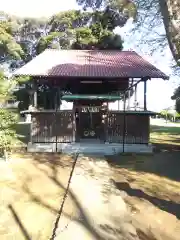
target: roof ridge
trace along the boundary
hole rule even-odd
[[[133,52],[138,54],[136,51],[132,50],[125,50],[109,49],[103,49],[97,50],[99,49],[93,50],[86,50],[82,49],[84,50],[78,49],[50,49],[49,48],[45,49],[42,53],[47,51],[48,52],[52,52],[54,51],[59,52],[64,51],[64,52],[68,51],[72,51],[77,52],[77,51],[88,52],[99,52],[97,51],[102,52],[131,52],[131,53]]]

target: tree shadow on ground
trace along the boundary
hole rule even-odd
[[[115,167],[128,169],[133,171],[149,173],[152,173],[158,176],[166,177],[172,180],[179,181],[180,181],[180,146],[175,145],[171,144],[158,144],[160,143],[154,144],[155,147],[154,154],[136,154],[120,155],[122,154],[111,156],[106,156],[106,160],[110,165]]]
[[[122,238],[127,240],[132,239],[137,239],[131,235],[131,238],[122,236],[125,232],[121,231],[119,222],[115,226],[111,226],[106,224],[100,224],[96,223],[96,219],[95,218],[93,224],[90,220],[77,194],[70,189],[68,196],[78,210],[78,215],[71,213],[66,209],[69,207],[68,203],[65,207],[63,214],[67,219],[69,223],[64,229],[66,230],[68,227],[70,222],[72,221],[83,227],[87,231],[96,239],[105,240],[109,240],[113,239],[117,234],[117,240]],[[50,180],[53,184],[59,188],[63,197],[63,191],[60,190],[64,189],[65,190],[67,186],[67,182],[61,181],[61,177],[62,177],[61,173],[63,173],[63,168],[68,168],[67,174],[70,173],[71,168],[73,163],[73,157],[61,154],[45,153],[40,154],[36,154],[27,154],[23,156],[25,157],[24,161],[30,159],[32,165],[39,171],[39,174],[42,174]],[[26,178],[23,185],[22,190],[28,195],[30,200],[40,206],[57,216],[60,206],[61,202],[60,202],[55,206],[53,202],[49,202],[47,198],[41,195],[41,193],[37,191],[33,191],[33,187],[31,190],[31,179]],[[155,240],[159,238],[153,238],[144,232],[142,240]],[[105,236],[110,234],[113,236],[112,238]],[[61,233],[62,232],[58,233],[58,237],[61,237]],[[64,227],[60,225],[59,228]],[[44,164],[46,167],[43,168]]]
[[[12,205],[8,205],[8,207],[12,215],[15,220],[15,221],[17,224],[23,235],[25,240],[31,240],[31,238],[28,232],[24,226],[18,215],[16,211]]]
[[[24,158],[33,160],[34,161],[38,164],[45,164],[49,166],[49,167],[54,169],[55,168],[59,167],[63,168],[67,168],[72,167],[73,159],[72,155],[70,155],[59,153],[27,153],[27,151],[24,155]]]
[[[168,141],[167,139],[166,143],[162,142],[162,144],[158,138],[157,141],[158,141],[157,143],[153,143],[154,148],[154,152],[156,153],[160,152],[158,153],[163,152],[169,152],[173,153],[175,152],[179,152],[180,155],[180,145],[176,145],[176,143],[180,143],[180,141],[176,139],[170,140]],[[156,140],[155,138],[154,140]]]
[[[71,221],[73,221],[82,226],[96,239],[101,240],[106,240],[107,238],[103,236],[108,232],[108,227],[106,232],[104,229],[103,231],[101,226],[96,226],[95,220],[93,224],[92,223],[87,214],[76,194],[70,189],[69,188],[68,197],[70,198],[77,209],[79,213],[79,217],[73,216],[65,211],[63,211],[63,215],[68,219]],[[69,164],[66,164],[66,159],[64,164],[62,155],[59,155],[59,161],[58,159],[58,155],[57,158],[53,159],[53,156],[57,156],[54,154],[48,154],[49,158],[47,159],[47,163],[45,159],[39,158],[39,154],[35,154],[34,159],[34,166],[39,170],[45,174],[54,184],[65,191],[67,186],[59,180],[58,173],[58,167],[62,168],[63,167],[69,167]],[[52,212],[56,214],[58,214],[59,209],[57,208],[54,207],[38,194],[33,192],[28,185],[28,181],[26,181],[23,186],[23,191],[29,196],[32,201],[44,207]],[[44,169],[40,168],[39,164],[43,163],[46,162],[51,169],[51,174],[50,174]],[[71,158],[71,168],[72,166],[72,162],[73,160]],[[61,203],[59,203],[59,208],[60,208]],[[102,231],[104,232],[106,233],[102,233]]]
[[[139,237],[140,240],[157,240],[157,239],[151,231],[149,231],[148,237],[147,234],[145,234],[142,230],[138,229],[137,229],[137,233]],[[165,239],[167,240],[167,238]],[[168,240],[170,240],[169,238]]]
[[[151,125],[150,128],[151,128],[151,132],[154,133],[158,134],[159,135],[167,134],[170,135],[180,135],[180,125],[176,127],[174,126],[163,126]]]
[[[180,219],[180,204],[172,201],[169,201],[152,196],[149,195],[143,191],[139,189],[135,189],[131,188],[130,184],[126,182],[117,182],[113,180],[113,181],[115,185],[119,190],[124,191],[130,196],[141,198],[142,198],[150,202],[157,207],[162,210],[174,215],[179,219]]]

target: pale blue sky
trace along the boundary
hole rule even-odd
[[[66,10],[78,8],[75,0],[50,0],[52,1],[44,0],[1,0],[0,11],[4,11],[8,13],[17,15],[23,17],[48,17],[58,12]],[[171,53],[168,47],[161,53],[157,50],[151,57],[149,49],[150,50],[148,46],[138,46],[138,39],[134,36],[129,37],[129,34],[132,24],[130,20],[129,22],[125,27],[120,29],[116,28],[116,32],[121,34],[125,41],[124,46],[124,50],[134,50],[161,70],[168,74],[172,73],[170,66],[172,62],[172,58]],[[151,110],[158,111],[162,109],[173,105],[174,103],[170,98],[173,92],[174,88],[173,82],[175,78],[171,77],[170,81],[164,81],[160,79],[155,79],[148,83],[148,90],[147,94],[148,104],[148,108]],[[140,103],[142,101],[143,91],[142,85],[140,85],[138,89],[138,94]],[[164,31],[163,27],[161,31]]]
[[[78,8],[78,7],[75,0],[27,0],[1,0],[0,7],[0,11],[5,11],[9,13],[24,17],[41,17],[45,16],[46,17],[50,16],[55,13],[62,11],[66,11],[65,10]]]

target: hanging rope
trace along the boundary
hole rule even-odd
[[[56,236],[56,234],[58,227],[59,222],[62,215],[63,209],[65,202],[65,201],[67,197],[70,185],[71,180],[76,164],[78,159],[79,153],[76,153],[75,155],[73,164],[72,169],[70,173],[69,180],[68,178],[68,183],[63,199],[62,203],[58,212],[56,220],[54,226],[52,234],[50,240],[54,240]]]

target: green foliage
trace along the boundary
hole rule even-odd
[[[17,115],[7,110],[3,109],[1,109],[0,112],[0,151],[1,155],[4,155],[5,152],[9,152],[17,139],[16,130],[15,132],[14,127],[17,122]]]
[[[84,12],[73,10],[71,11],[62,12],[52,17],[49,23],[51,27],[51,32],[47,36],[41,37],[37,44],[36,49],[37,54],[39,54],[47,48],[76,49],[90,49],[94,48],[99,49],[115,49],[122,50],[122,41],[120,36],[116,35],[112,32],[117,25],[118,25],[111,14],[107,11]],[[88,20],[89,24],[87,25]]]
[[[179,118],[180,117],[180,113],[176,112],[175,113],[174,115],[171,111],[167,110],[163,110],[159,113],[164,117],[166,117],[167,115],[168,118],[173,117]]]
[[[18,60],[22,59],[22,58],[24,54],[23,50],[22,50],[21,46],[14,41],[10,41],[12,42],[7,43],[6,47],[7,49],[7,54],[11,56],[13,58]]]
[[[21,59],[24,53],[20,45],[16,42],[11,34],[11,32],[10,23],[8,23],[0,22],[0,55],[3,56],[10,56],[12,58],[17,59]]]
[[[121,39],[114,35],[113,31],[116,26],[121,26],[127,21],[125,20],[122,25],[108,8],[103,9],[105,10],[97,11],[97,10],[88,12],[88,11],[73,10],[61,12],[55,15],[48,21],[45,19],[35,19],[31,18],[21,19],[12,16],[7,18],[7,21],[0,22],[0,55],[6,58],[28,61],[32,59],[32,53],[31,51],[34,39],[36,41],[35,46],[35,52],[33,52],[33,56],[39,54],[47,48],[64,49],[76,48],[77,49],[86,49],[99,48],[103,49],[107,48],[118,49],[122,49],[122,43]],[[45,31],[42,35],[41,31]]]
[[[47,24],[47,19],[40,18],[40,19],[31,18],[27,18],[25,19],[12,16],[8,16],[7,14],[2,13],[1,16],[4,16],[4,20],[0,21],[0,55],[2,59],[8,59],[23,60],[27,62],[32,59],[31,58],[31,49],[30,45],[35,41],[36,41],[40,38],[42,33],[42,29],[45,29],[45,25]]]
[[[87,22],[90,20],[92,13],[86,12],[82,12],[78,10],[68,10],[70,11],[61,12],[53,16],[48,23],[50,27],[51,27],[50,32],[54,32],[58,31],[60,32],[64,32],[68,29],[72,29],[80,27],[86,26]]]
[[[85,9],[89,8],[98,9],[102,8],[104,6],[108,6],[114,9],[120,13],[123,12],[126,14],[124,15],[128,15],[128,17],[131,17],[136,18],[137,12],[137,7],[138,5],[136,0],[136,2],[132,0],[76,0],[77,3]]]
[[[99,40],[99,47],[97,48],[101,49],[105,49],[118,50],[122,50],[123,48],[122,42],[123,44],[123,42],[120,36],[112,33],[113,32],[109,32],[107,31],[105,32],[104,32]]]
[[[61,48],[62,49],[66,49],[64,50],[69,49],[70,49],[71,45],[70,39],[67,38],[69,37],[63,37],[59,39],[59,44]]]
[[[30,99],[28,91],[28,86],[25,84],[23,88],[21,88],[18,90],[14,92],[14,95],[17,101],[19,102],[18,107],[19,111],[27,110],[30,104]]]
[[[0,127],[0,131],[4,131],[8,130],[7,131],[11,129],[14,125],[16,122],[17,118],[16,118],[17,116],[13,114],[10,114],[9,111],[2,109],[0,109],[0,120],[1,118]]]
[[[114,28],[118,25],[113,21],[112,15],[111,17],[108,12],[106,10],[104,11],[95,11],[92,15],[92,20],[90,25],[88,26],[83,27],[75,29],[76,36],[75,34],[76,38],[72,46],[73,49],[113,49],[122,50],[123,46],[122,45],[122,40],[120,36],[113,33]]]
[[[26,39],[33,40],[38,39],[40,36],[39,29],[46,25],[47,20],[43,19],[30,18],[27,18],[23,19],[21,26],[19,30],[20,35],[22,38],[28,40]]]
[[[16,78],[15,77],[15,81],[19,84],[21,84],[28,83],[30,81],[30,77],[28,76],[21,76]]]
[[[15,90],[14,88],[13,94],[14,98],[19,102],[18,106],[19,112],[25,110],[27,110],[30,104],[30,99],[29,92],[28,92],[31,88],[31,78],[28,76],[20,76],[22,77],[15,78],[15,80],[17,84],[17,89]]]
[[[122,50],[123,44],[121,37],[113,33],[114,28],[120,23],[117,20],[107,8],[98,12],[97,10],[90,12],[73,10],[59,13],[53,16],[47,24],[51,28],[48,34],[39,38],[37,34],[36,50],[36,54],[39,54],[47,48],[52,48],[71,49],[69,48],[78,49],[115,49]],[[14,55],[15,58],[20,59],[20,58],[28,61],[29,45],[31,41],[31,37],[38,33],[38,27],[45,24],[46,20],[41,22],[38,20],[28,18],[20,20],[12,19],[7,25],[3,26],[2,31],[3,31],[1,39],[3,39],[3,47],[8,47],[8,51],[5,51],[10,55]],[[20,77],[16,80],[21,88],[13,93],[19,103],[19,110],[23,110],[27,109],[30,103],[29,90],[31,83],[29,78]],[[47,89],[39,88],[38,104],[41,106],[44,99],[49,99],[46,104],[46,108],[51,107],[47,105],[52,97]],[[12,37],[12,32],[16,32],[18,28],[18,33],[22,39],[18,45]],[[12,31],[12,24],[14,28]],[[26,39],[30,36],[29,40]]]
[[[76,41],[75,41],[73,46],[72,47],[72,48],[76,48],[80,49],[85,47],[82,46],[86,46],[91,45],[91,46],[97,43],[97,41],[96,37],[92,34],[92,30],[90,28],[86,27],[82,28],[78,28],[76,31]]]
[[[60,47],[58,43],[60,41],[60,37],[63,36],[63,33],[57,32],[51,32],[50,34],[44,37],[40,38],[40,39],[36,47],[36,51],[38,55],[39,54],[47,48],[49,47],[58,49]],[[58,42],[56,44],[58,45],[53,44],[55,45],[52,45],[54,40],[56,40],[57,38]]]
[[[113,7],[121,12],[123,12],[128,15],[129,19],[131,17],[135,19],[137,15],[137,6],[138,6],[137,2],[130,0],[110,0],[110,3]]]
[[[0,108],[0,150],[1,154],[5,154],[3,153],[9,151],[11,147],[16,139],[16,133],[14,129],[14,125],[16,124],[17,120],[17,115],[7,109]],[[7,99],[11,99],[12,83],[6,81],[8,80],[4,77],[3,73],[0,73],[0,102],[1,104],[6,103]]]
[[[8,79],[4,76],[3,72],[0,72],[0,104],[2,104],[11,99],[12,99],[12,97],[11,92],[15,84],[16,83],[12,80],[13,81],[8,81]]]

